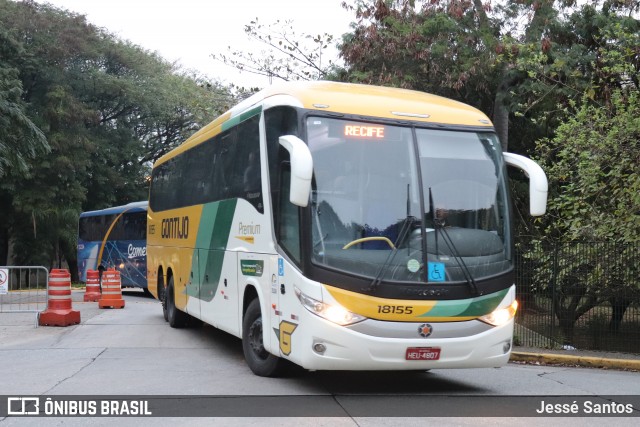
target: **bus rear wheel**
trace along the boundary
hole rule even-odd
[[[189,318],[188,314],[178,309],[175,305],[175,299],[173,281],[173,276],[169,280],[169,284],[167,288],[165,293],[167,316],[169,324],[172,328],[182,328],[187,326]]]
[[[275,377],[281,375],[285,369],[285,361],[279,357],[271,354],[264,348],[262,315],[258,298],[255,298],[249,305],[245,313],[243,321],[242,345],[246,362],[254,374],[265,377]]]
[[[168,317],[167,298],[167,293],[166,289],[163,284],[159,284],[158,287],[159,299],[161,303],[163,311],[163,316],[165,321],[168,321]]]

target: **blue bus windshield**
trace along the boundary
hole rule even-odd
[[[134,287],[147,288],[146,273],[146,238],[147,202],[139,202],[97,211],[84,212],[80,215],[78,235],[78,266],[80,281],[86,281],[86,272],[90,269],[94,270],[112,268],[117,269],[120,273],[123,287]]]

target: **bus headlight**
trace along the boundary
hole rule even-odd
[[[312,298],[306,295],[300,290],[294,286],[295,293],[301,303],[307,310],[316,315],[339,325],[344,326],[350,325],[365,320],[366,317],[353,313],[336,304],[334,305],[327,304]]]
[[[509,322],[515,315],[517,310],[518,304],[515,299],[510,306],[502,308],[497,309],[491,313],[481,317],[477,319],[493,326],[501,326]]]

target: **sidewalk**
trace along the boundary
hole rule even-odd
[[[515,346],[511,355],[510,362],[531,363],[538,364],[580,366],[585,367],[640,371],[640,355],[635,354],[580,350],[555,350]]]

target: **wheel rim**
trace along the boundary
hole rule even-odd
[[[264,347],[263,342],[262,336],[263,334],[261,317],[254,321],[249,329],[248,338],[248,342],[251,349],[254,355],[261,359],[265,359],[268,355]]]

